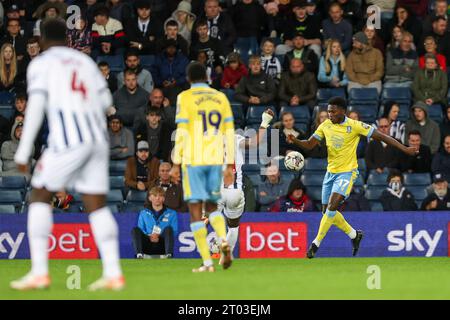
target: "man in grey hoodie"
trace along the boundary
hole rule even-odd
[[[427,104],[421,101],[417,101],[411,108],[411,118],[407,121],[406,125],[406,129],[405,136],[408,136],[409,131],[415,130],[419,131],[421,134],[423,144],[430,147],[432,154],[434,154],[438,151],[440,144],[440,130],[438,125],[434,120],[429,119],[428,114],[428,110],[429,108]]]
[[[14,157],[18,147],[20,139],[22,134],[23,122],[15,122],[11,130],[11,140],[6,141],[2,144],[1,148],[0,157],[3,164],[1,169],[0,176],[23,175],[17,169],[17,167],[14,161]],[[32,153],[33,155],[34,151],[33,149]]]

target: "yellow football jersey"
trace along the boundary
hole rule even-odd
[[[175,147],[173,153],[173,163],[178,164],[197,166],[230,164],[234,164],[234,123],[233,116],[230,104],[226,96],[221,92],[211,88],[207,85],[202,83],[200,84],[193,84],[190,89],[183,92],[178,95],[176,120],[177,126],[177,131],[175,141]]]
[[[328,119],[319,126],[313,135],[319,142],[325,138],[328,152],[328,164],[327,171],[333,173],[350,172],[358,167],[356,151],[361,135],[370,138],[373,132],[374,128],[362,122],[353,120],[345,116],[345,120],[339,124],[334,124]]]

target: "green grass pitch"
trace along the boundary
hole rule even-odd
[[[10,281],[24,275],[28,270],[30,262],[26,260],[0,261],[0,299],[181,299],[368,299],[450,299],[450,271],[449,258],[317,258],[312,260],[300,259],[248,259],[236,260],[231,269],[224,271],[218,268],[214,274],[191,274],[191,268],[199,265],[200,259],[144,260],[122,260],[122,264],[127,281],[127,288],[121,292],[113,292],[91,293],[86,290],[87,285],[100,276],[100,260],[52,260],[50,265],[53,283],[49,290],[34,292],[17,292],[10,290],[8,285]],[[70,290],[65,286],[69,276],[66,272],[69,265],[78,265],[81,271],[81,290]],[[368,290],[367,281],[370,276],[367,272],[370,265],[378,265],[381,275],[381,289]]]

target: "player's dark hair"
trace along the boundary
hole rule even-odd
[[[402,173],[397,169],[391,169],[387,177],[387,183],[389,183],[392,178],[396,177],[400,177],[402,184],[404,180]]]
[[[334,105],[346,111],[347,109],[347,104],[345,99],[341,97],[338,96],[330,98],[328,104],[330,105]]]
[[[417,135],[421,137],[422,136],[420,132],[421,131],[415,130],[411,130],[408,134],[408,138],[412,135]]]
[[[207,79],[207,72],[206,67],[202,64],[198,62],[193,62],[188,65],[186,73],[188,78],[191,83],[200,82],[205,82]]]
[[[41,36],[42,40],[46,42],[57,42],[66,43],[66,24],[64,20],[57,18],[53,18],[51,19],[47,19],[42,22],[40,26]]]

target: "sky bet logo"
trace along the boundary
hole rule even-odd
[[[430,235],[426,230],[420,230],[414,234],[412,224],[408,224],[405,226],[405,230],[394,230],[388,233],[387,238],[391,245],[388,246],[388,250],[392,252],[398,252],[403,251],[410,252],[414,250],[417,250],[421,252],[425,252],[425,257],[432,257],[435,251],[443,233],[443,230],[437,230],[434,235]]]

